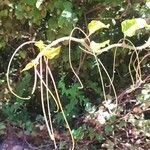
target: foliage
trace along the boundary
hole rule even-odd
[[[145,19],[138,18],[136,19],[132,19],[123,21],[121,25],[122,25],[122,32],[124,32],[124,35],[127,36],[131,37],[131,36],[135,35],[135,33],[136,31],[145,27],[149,27],[150,29],[150,25],[147,24],[145,20]]]
[[[85,97],[83,92],[78,90],[79,84],[77,83],[75,83],[71,85],[70,84],[68,88],[66,84],[65,83],[65,76],[62,76],[61,80],[58,83],[58,87],[60,90],[62,96],[61,97],[62,100],[65,105],[64,110],[66,115],[69,120],[73,118],[76,119],[78,118],[80,114],[79,112],[85,111],[84,110],[83,108],[83,110],[79,109],[82,107],[84,108],[88,102],[89,101],[88,98]],[[63,122],[63,118],[59,113],[57,116],[56,114],[56,119],[59,124],[62,122]]]
[[[2,110],[2,111],[6,117],[8,117],[10,120],[15,121],[19,121],[23,120],[25,121],[27,116],[28,115],[23,113],[27,113],[27,111],[24,104],[25,104],[25,101],[19,99],[15,97],[12,97],[12,99],[7,105],[5,104],[3,105]],[[23,94],[27,93],[26,89],[29,85],[29,83],[31,79],[31,75],[28,73],[26,73],[24,77],[23,76],[22,80],[17,83],[16,86],[17,87],[16,90],[17,93],[22,96]],[[21,108],[24,108],[24,111],[21,110]],[[25,118],[25,119],[23,118],[24,116]],[[21,89],[23,90],[20,90]]]
[[[110,25],[108,25],[110,24],[106,25],[103,23],[99,21],[93,20],[88,24],[89,35],[93,34],[95,32],[100,29],[105,28],[109,28]]]
[[[19,125],[24,128],[26,133],[28,133],[28,134],[32,132],[33,128],[30,116],[29,117],[29,113],[27,109],[27,106],[29,102],[22,100],[13,96],[12,96],[10,101],[6,102],[2,104],[1,112],[4,117],[4,118],[1,123],[1,132],[4,129],[6,130],[6,126],[5,129],[4,126],[4,122],[9,122],[13,124]],[[23,78],[16,84],[16,92],[21,96],[25,95],[29,93],[29,91],[27,91],[28,86],[29,87],[31,80],[31,75],[29,73],[25,73]],[[2,133],[0,134],[5,134],[3,133]],[[20,90],[21,89],[23,90]]]

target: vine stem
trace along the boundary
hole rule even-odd
[[[43,56],[44,53],[50,48],[57,45],[58,44],[62,42],[71,40],[72,41],[79,43],[87,49],[89,51],[84,51],[92,55],[94,54],[90,52],[94,52],[93,51],[90,46],[86,43],[85,39],[80,39],[69,36],[66,37],[63,37],[58,39],[54,41],[48,45],[47,46],[45,49],[40,52],[36,58],[37,59],[38,59]],[[150,46],[150,36],[146,43],[141,46],[136,47],[126,44],[125,42],[121,43],[113,44],[106,47],[95,52],[96,55],[100,55],[100,54],[109,50],[115,47],[121,47],[126,48],[132,50],[141,50],[146,48]]]
[[[149,38],[146,42],[146,43],[141,46],[135,47],[132,46],[125,43],[126,42],[114,44],[110,45],[105,48],[101,49],[97,52],[97,55],[101,55],[100,54],[109,50],[116,47],[120,47],[132,50],[141,50],[146,48],[150,46],[150,36]]]
[[[72,71],[78,80],[80,84],[80,87],[77,88],[82,89],[83,87],[83,85],[78,75],[75,71],[72,64],[71,57],[71,41],[73,37],[72,36],[74,31],[77,30],[81,31],[85,36],[89,43],[90,43],[90,39],[89,38],[84,31],[83,32],[80,28],[76,27],[71,31],[69,38],[70,36],[69,41],[69,63],[72,70]],[[86,50],[85,49],[85,51],[86,51]]]
[[[65,122],[70,134],[72,143],[72,147],[71,150],[74,150],[75,148],[75,144],[74,137],[73,137],[71,129],[66,117],[65,113],[63,109],[63,107],[61,103],[60,97],[58,91],[54,78],[50,68],[47,66],[48,71],[52,81],[54,89],[56,94],[57,100],[58,103],[62,114],[65,121]]]
[[[55,148],[57,148],[55,137],[54,132],[52,121],[51,114],[50,104],[49,95],[48,89],[46,87],[46,94],[47,106],[49,121],[51,133],[54,138],[53,141]],[[46,70],[46,76],[45,74],[46,80],[46,84],[48,88],[49,86],[49,80],[48,76],[49,78],[48,73],[48,68],[47,70],[48,63],[48,59],[44,57],[44,59],[46,67],[45,66]]]
[[[80,39],[68,36],[65,37],[63,37],[56,40],[49,44],[44,50],[39,53],[36,59],[38,59],[43,56],[43,55],[45,52],[46,51],[50,48],[57,45],[58,44],[62,42],[71,40],[75,42],[79,43],[87,49],[88,51],[85,50],[83,51],[92,55],[94,53],[91,53],[92,51],[90,47],[85,41],[84,39]],[[97,54],[95,55],[100,55],[100,54],[109,50],[115,47],[121,47],[126,48],[132,50],[141,50],[146,48],[150,46],[150,36],[146,43],[141,46],[135,47],[134,47],[130,45],[124,43],[126,42],[114,44],[110,45],[105,48],[101,49],[95,53]],[[7,84],[9,89],[12,94],[21,99],[30,99],[31,97],[32,96],[25,97],[27,98],[19,96],[13,91],[11,86],[10,83],[9,76],[11,64],[13,59],[18,51],[24,46],[28,44],[32,44],[36,42],[37,41],[29,41],[27,42],[26,42],[20,45],[15,51],[11,57],[9,62],[8,64],[6,76],[7,80]],[[34,91],[33,89],[32,91]]]
[[[18,98],[21,99],[29,99],[32,97],[30,96],[26,97],[22,97],[16,94],[13,90],[10,84],[9,76],[11,64],[13,59],[18,51],[24,46],[28,44],[32,44],[36,42],[34,41],[30,41],[26,42],[20,45],[15,51],[11,57],[8,64],[6,76],[7,80],[7,84],[10,91],[10,92]],[[32,91],[33,93],[34,90],[34,85]],[[36,80],[33,81],[36,82]],[[35,83],[34,84],[35,86]]]
[[[40,89],[41,93],[41,101],[42,107],[44,118],[48,132],[51,139],[51,140],[55,141],[53,135],[53,134],[50,128],[46,114],[46,112],[44,102],[44,94],[43,83],[41,79],[40,81],[40,85],[41,91]],[[43,73],[42,75],[43,70],[42,61],[42,56],[40,59],[40,75],[42,79],[43,77]],[[56,144],[54,144],[55,146],[55,148],[57,148]]]

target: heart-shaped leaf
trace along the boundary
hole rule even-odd
[[[130,19],[126,20],[121,23],[122,28],[122,32],[123,32],[125,36],[132,37],[134,34],[135,36],[135,33],[136,31],[145,27],[147,27],[147,23],[146,23],[145,19],[139,18],[135,18],[137,19]]]
[[[88,25],[89,35],[93,34],[95,32],[100,29],[105,28],[109,28],[110,25],[108,24],[106,25],[100,21],[94,20],[92,20]]]
[[[55,48],[53,47],[48,49],[42,53],[42,56],[46,56],[48,59],[52,59],[60,53],[61,46],[59,46]],[[40,51],[44,51],[42,50],[46,49],[47,45],[46,46],[42,40],[38,41],[35,43],[35,47],[36,45],[38,47]]]

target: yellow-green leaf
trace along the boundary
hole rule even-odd
[[[122,32],[123,32],[125,36],[131,37],[135,35],[136,31],[145,27],[147,27],[147,23],[146,23],[145,19],[140,18],[136,18],[134,19],[130,19],[126,20],[121,23],[122,28]]]
[[[45,47],[46,47],[43,41],[42,40],[35,42],[35,44],[34,45],[38,47],[41,52]]]
[[[102,28],[109,28],[110,25],[108,24],[106,25],[100,21],[94,20],[92,20],[88,25],[89,35],[93,34],[93,33]]]
[[[45,51],[44,52],[43,54],[42,52],[42,55],[47,57],[48,59],[52,59],[57,55],[60,53],[61,46],[54,48],[50,48]],[[42,51],[45,49],[46,49],[47,46],[46,46],[42,40],[38,41],[35,43],[35,46],[37,46],[41,52]]]
[[[90,45],[91,49],[95,52],[99,51],[99,50],[107,45],[109,45],[110,41],[111,40],[107,40],[101,43],[97,43],[93,41],[91,41]]]
[[[45,51],[43,55],[47,57],[48,59],[52,59],[60,53],[61,46],[55,48],[51,48]]]
[[[38,64],[39,63],[35,60],[31,60],[33,61],[29,62],[21,72],[31,69],[32,67]]]

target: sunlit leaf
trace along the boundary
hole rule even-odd
[[[47,57],[48,59],[52,59],[60,53],[61,46],[54,48],[50,48],[45,51],[44,50],[44,54],[43,52],[42,55]],[[38,41],[35,43],[35,46],[37,46],[41,52],[42,51],[47,48],[46,47],[46,46],[42,40]]]
[[[42,54],[48,58],[48,59],[52,59],[60,53],[61,46],[55,48],[51,48],[48,50],[44,52],[46,53]]]
[[[88,25],[89,35],[93,34],[93,33],[102,28],[109,28],[110,25],[108,24],[106,25],[100,21],[94,20],[92,20]]]
[[[30,69],[34,66],[38,64],[37,60],[31,60],[33,61],[29,62],[21,72],[26,71]]]
[[[71,18],[72,14],[72,12],[67,10],[64,10],[61,15],[62,17],[67,18]]]
[[[130,19],[126,20],[121,23],[122,29],[122,31],[126,37],[127,36],[132,37],[134,34],[135,36],[135,32],[138,30],[143,28],[147,26],[147,24],[145,20],[146,19],[138,18],[136,19]]]
[[[45,0],[37,0],[36,4],[36,8],[39,9],[40,9],[40,7],[44,1]]]
[[[97,43],[93,41],[91,41],[90,46],[93,51],[96,52],[110,43],[110,40],[106,40],[108,41],[105,41],[101,43]]]
[[[38,47],[41,52],[45,47],[45,45],[43,41],[41,40],[36,42],[35,43],[34,45]]]
[[[62,11],[61,15],[58,20],[58,25],[61,27],[63,27],[68,21],[69,23],[73,16],[72,11],[72,10],[66,9]]]

